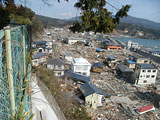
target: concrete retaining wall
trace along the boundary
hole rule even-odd
[[[64,115],[61,111],[59,107],[59,106],[56,101],[47,87],[40,79],[39,81],[39,78],[35,76],[37,80],[38,85],[43,93],[48,102],[54,111],[58,119],[59,120],[66,120],[66,119]]]

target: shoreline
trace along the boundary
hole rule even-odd
[[[138,39],[151,40],[157,40],[155,41],[159,40],[160,40],[160,39],[156,39],[148,38],[143,38],[137,37],[126,35],[111,35],[111,37],[118,37],[131,38]]]

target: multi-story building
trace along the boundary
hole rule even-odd
[[[65,63],[60,59],[50,59],[52,60],[48,60],[47,64],[47,68],[53,70],[53,71],[56,77],[57,76],[63,76],[64,74],[65,67]]]
[[[158,70],[156,66],[152,64],[137,64],[135,70],[135,83],[133,84],[138,85],[154,84],[156,81],[156,79]]]
[[[71,63],[71,68],[74,73],[78,73],[83,75],[90,76],[90,73],[91,65],[86,59],[82,58],[74,58]]]

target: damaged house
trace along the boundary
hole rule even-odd
[[[54,76],[63,76],[64,75],[65,67],[65,63],[60,59],[51,59],[49,60],[48,60],[47,64],[47,68],[53,70],[54,74],[56,75]]]
[[[99,73],[103,72],[103,64],[101,63],[94,63],[91,68],[92,72],[96,72]]]
[[[117,65],[116,71],[118,75],[129,80],[131,80],[133,75],[133,71],[127,66],[122,64],[118,64],[120,65]]]
[[[81,91],[85,101],[86,105],[88,105],[93,108],[95,109],[98,107],[96,106],[101,106],[102,104],[104,94],[101,90],[96,87],[96,85],[87,83],[85,84],[80,86],[80,91]]]
[[[47,54],[45,53],[36,53],[36,54],[32,56],[32,66],[39,66],[41,64],[45,63],[47,59]]]
[[[72,85],[74,85],[88,83],[92,80],[89,79],[91,78],[80,74],[74,73],[71,71],[67,71],[64,76],[65,77],[65,81],[66,81]]]

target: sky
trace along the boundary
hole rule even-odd
[[[57,0],[44,0],[53,5],[49,6],[43,3],[42,0],[27,0],[27,7],[31,8],[36,14],[42,15],[54,18],[65,19],[75,17],[80,14],[80,10],[79,12],[75,7],[74,9],[74,4],[79,0],[69,0],[69,2],[68,2],[61,0],[60,4],[59,2],[58,4]],[[160,0],[106,0],[110,3],[119,9],[124,5],[128,4],[131,5],[131,8],[128,14],[135,17],[148,19],[153,21],[156,22],[160,23]],[[109,9],[114,15],[116,12],[116,10],[107,4],[106,5],[105,7]],[[16,0],[16,3],[20,3],[21,2],[18,2],[23,0]],[[23,4],[22,1],[21,4]]]

